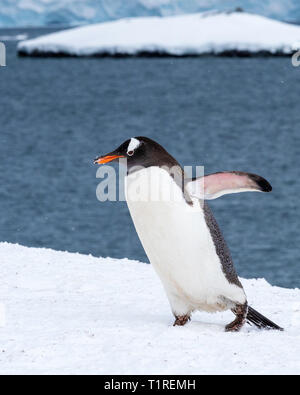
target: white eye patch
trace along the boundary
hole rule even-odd
[[[134,138],[131,138],[129,145],[128,144],[127,154],[132,151],[136,150],[139,146],[141,143],[140,141]]]

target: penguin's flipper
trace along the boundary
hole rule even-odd
[[[215,199],[223,195],[227,194],[245,192],[249,191],[254,192],[270,192],[272,188],[268,181],[262,177],[255,174],[234,171],[232,172],[221,172],[193,179],[187,182],[187,189],[191,196],[204,200],[210,200]]]
[[[258,312],[251,307],[249,305],[248,309],[247,320],[250,325],[253,324],[260,329],[264,329],[275,330],[283,331],[284,329],[280,327],[276,324],[268,319]]]

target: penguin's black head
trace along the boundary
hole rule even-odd
[[[146,137],[140,136],[138,137],[134,137],[126,141],[122,144],[115,150],[106,155],[101,156],[95,159],[94,162],[96,164],[103,164],[117,160],[121,158],[127,158],[127,166],[129,170],[134,167],[166,166],[171,167],[178,164],[176,160],[160,145],[153,140]]]

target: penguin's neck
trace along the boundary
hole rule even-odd
[[[162,166],[151,166],[133,171],[128,173],[126,177],[126,192],[131,194],[130,200],[145,201],[149,202],[158,201],[165,201],[172,200],[177,202],[182,201],[190,205],[193,204],[191,199],[185,187],[185,182],[183,169],[179,165],[174,167]]]

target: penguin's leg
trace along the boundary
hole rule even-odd
[[[191,315],[193,309],[188,302],[174,290],[167,289],[167,294],[175,320],[173,326],[182,326],[186,324],[191,318],[190,319]]]
[[[175,314],[175,321],[173,325],[174,326],[183,326],[191,319],[190,316],[191,315],[185,314],[187,315],[177,316]]]
[[[240,331],[240,330],[246,322],[248,311],[248,304],[247,302],[244,304],[237,304],[232,310],[232,312],[236,315],[236,319],[231,323],[226,326],[225,331],[228,332],[236,332]]]

